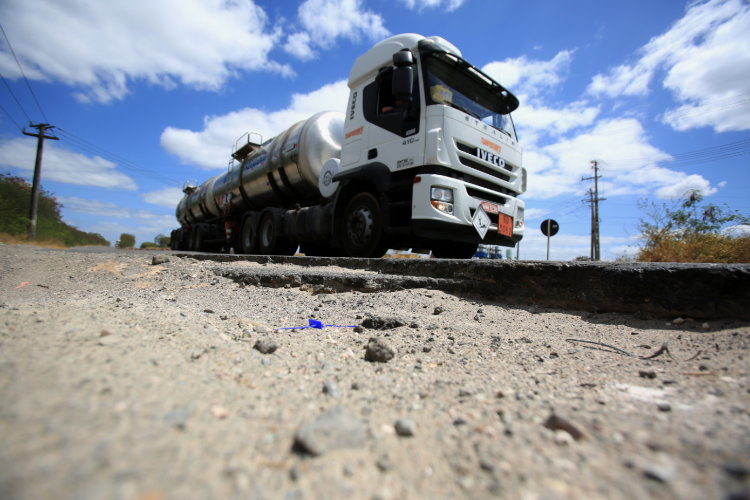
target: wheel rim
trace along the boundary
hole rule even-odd
[[[347,221],[347,233],[351,242],[358,246],[363,246],[367,244],[372,234],[373,224],[373,219],[371,211],[366,207],[363,206],[352,212]]]

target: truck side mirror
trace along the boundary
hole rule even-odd
[[[404,49],[393,54],[393,61],[395,68],[392,80],[392,93],[393,97],[407,103],[411,103],[412,99],[413,76],[413,55],[409,49]]]

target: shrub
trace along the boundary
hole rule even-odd
[[[154,243],[150,242],[143,242],[140,246],[141,249],[157,248],[161,248],[160,246]]]
[[[750,263],[750,236],[733,237],[721,231],[729,226],[750,223],[750,219],[726,207],[719,207],[712,204],[700,207],[703,198],[698,190],[689,192],[670,206],[666,204],[658,205],[644,201],[639,202],[639,208],[650,217],[651,221],[640,220],[638,225],[644,245],[635,258],[639,262],[723,263]]]
[[[119,238],[120,242],[120,248],[134,248],[136,243],[135,236],[127,233],[122,233]]]
[[[63,206],[55,199],[53,194],[45,190],[40,185],[37,210],[36,242],[58,242],[66,247],[88,245],[100,245],[109,246],[110,243],[99,234],[84,232],[63,222],[60,211]],[[32,243],[27,237],[29,226],[28,214],[31,201],[31,184],[23,178],[0,173],[0,232],[17,238],[21,241]]]

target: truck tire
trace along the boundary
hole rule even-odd
[[[478,244],[467,243],[463,242],[452,242],[441,244],[432,248],[432,252],[435,257],[441,259],[471,259],[477,251]]]
[[[344,248],[347,254],[352,257],[368,257],[379,258],[387,252],[388,246],[383,229],[383,217],[378,201],[372,194],[366,192],[355,195],[344,211],[342,225],[342,239]]]
[[[206,246],[203,242],[203,232],[200,227],[196,227],[193,243],[193,251],[199,252],[206,251],[205,246]]]
[[[266,212],[262,217],[258,226],[258,235],[257,237],[260,253],[266,255],[293,255],[299,244],[288,239],[281,237],[275,235],[276,223],[274,216],[271,212]]]
[[[240,247],[243,254],[254,254],[257,242],[256,228],[252,217],[247,217],[244,222],[241,231]]]
[[[194,241],[197,228],[196,226],[192,226],[189,231],[188,233],[187,250],[190,251],[194,251]]]

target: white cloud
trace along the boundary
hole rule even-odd
[[[179,83],[200,89],[215,90],[239,70],[268,70],[288,76],[293,74],[291,68],[270,60],[269,53],[283,36],[279,27],[268,29],[268,18],[264,11],[250,0],[130,0],[125,2],[72,0],[8,0],[0,4],[0,18],[6,20],[4,27],[28,78],[45,81],[59,81],[81,90],[76,95],[79,100],[105,102],[122,98],[129,93],[129,84],[134,80],[141,80],[170,89]],[[12,56],[5,48],[0,53],[0,70],[6,77],[19,78],[20,74]]]
[[[461,6],[465,0],[401,0],[409,9],[416,9],[420,11],[426,8],[433,9],[441,9],[447,12],[452,12]]]
[[[362,0],[306,0],[298,7],[298,20],[303,30],[289,36],[284,48],[287,52],[301,59],[306,60],[315,57],[313,45],[326,49],[331,47],[337,39],[343,38],[358,42],[361,38],[366,38],[372,41],[378,41],[386,37],[390,34],[383,24],[383,19],[380,15],[368,10],[363,9]]]
[[[290,106],[282,110],[270,112],[252,108],[247,108],[221,116],[205,116],[203,130],[197,131],[167,127],[161,135],[161,145],[168,152],[179,157],[184,163],[191,163],[205,169],[225,168],[235,139],[247,131],[260,133],[265,141],[295,123],[308,118],[320,111],[330,110],[343,112],[348,100],[349,90],[344,79],[306,94],[293,94]]]
[[[704,3],[692,3],[684,17],[663,34],[653,38],[639,51],[641,57],[634,64],[625,64],[611,69],[609,73],[596,75],[588,88],[588,92],[597,96],[605,95],[610,97],[646,95],[649,91],[649,85],[659,70],[665,70],[664,87],[672,92],[681,105],[665,114],[664,121],[677,130],[711,126],[718,132],[750,129],[750,115],[747,111],[748,99],[741,105],[739,96],[750,93],[750,6],[741,0],[712,0]],[[708,103],[716,103],[707,108]]]
[[[649,144],[643,128],[637,120],[630,118],[621,118],[611,120],[601,120],[590,130],[531,151],[524,153],[524,165],[529,173],[527,198],[547,199],[558,195],[575,193],[581,189],[581,177],[591,177],[592,173],[590,161],[595,158],[631,160],[629,170],[602,164],[603,178],[599,183],[600,195],[605,196],[655,193],[660,198],[673,198],[681,195],[689,189],[699,189],[707,195],[716,192],[707,180],[698,175],[690,175],[659,166],[648,158],[669,156]]]
[[[112,203],[95,200],[86,200],[75,197],[64,197],[58,196],[57,200],[63,204],[64,208],[70,211],[92,215],[96,215],[106,217],[110,217],[118,219],[123,219],[131,217],[129,210],[118,206]]]
[[[316,57],[316,53],[311,47],[311,39],[309,34],[305,32],[291,34],[287,39],[287,43],[283,46],[285,51],[303,61],[312,59]]]
[[[576,235],[566,234],[561,232],[550,238],[550,260],[563,260],[568,261],[580,256],[590,256],[590,235]],[[520,245],[520,256],[522,260],[546,260],[547,240],[535,224],[533,228],[529,227]],[[600,239],[601,250],[603,254],[614,249],[618,250],[628,242],[628,238],[602,235]]]
[[[481,69],[485,73],[513,92],[519,94],[534,95],[543,90],[553,88],[562,84],[566,77],[571,64],[573,51],[560,51],[553,59],[548,61],[530,60],[525,55],[518,58],[509,58],[503,61],[490,62]]]
[[[134,190],[139,189],[132,178],[116,170],[116,164],[97,156],[91,157],[61,149],[52,141],[45,141],[41,182],[50,181],[75,185]],[[25,176],[33,176],[37,141],[33,139],[19,138],[0,142],[0,165],[20,170]]]
[[[166,187],[159,190],[147,192],[141,195],[146,203],[162,206],[169,208],[175,209],[177,205],[184,196],[184,194],[180,188],[174,187]]]

